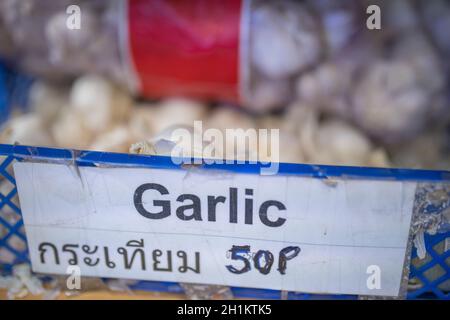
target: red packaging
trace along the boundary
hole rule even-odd
[[[188,1],[166,0],[129,0],[126,9],[128,29],[125,35],[128,39],[130,73],[137,83],[135,90],[145,96],[157,98],[167,96],[182,95],[205,99],[217,99],[238,102],[240,77],[239,72],[242,0],[211,0],[207,1],[199,0]]]

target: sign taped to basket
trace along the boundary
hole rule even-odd
[[[23,162],[15,162],[14,167],[33,271],[42,273],[65,274],[69,266],[78,265],[82,276],[88,276],[212,284],[316,293],[398,296],[400,292],[417,185],[415,179],[369,178],[341,176],[331,180],[293,173],[266,177],[252,173],[197,169],[76,167],[64,164]]]

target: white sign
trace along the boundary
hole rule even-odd
[[[187,170],[171,169],[74,167],[60,164],[16,162],[14,166],[33,270],[42,273],[64,274],[70,265],[79,265],[82,276],[92,276],[211,284],[317,293],[386,295],[397,296],[399,292],[416,187],[416,182],[344,179],[337,179],[330,182],[315,178],[296,176],[268,176],[194,169]]]

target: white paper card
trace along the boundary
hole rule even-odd
[[[58,164],[15,162],[14,167],[33,271],[44,273],[65,274],[71,264],[79,266],[82,276],[92,276],[211,284],[317,293],[384,295],[397,296],[399,292],[413,206],[416,183],[403,181],[339,179],[327,184],[323,179],[297,176],[260,176],[255,174],[169,169],[117,168],[74,167]]]

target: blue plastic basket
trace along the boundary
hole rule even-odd
[[[0,273],[10,273],[13,265],[18,263],[29,262],[25,232],[19,204],[12,201],[17,192],[15,180],[12,174],[11,166],[13,162],[31,158],[37,161],[70,161],[80,166],[93,166],[97,165],[172,168],[176,166],[169,158],[89,151],[76,151],[64,149],[60,149],[5,145],[0,145],[0,176],[10,182],[10,188],[6,191],[0,192],[0,210],[8,210],[12,215],[8,221],[0,217]],[[425,235],[427,254],[425,260],[418,260],[415,248],[412,252],[412,260],[415,264],[411,266],[410,279],[418,284],[416,288],[408,292],[407,299],[450,299],[450,293],[444,291],[444,287],[449,287],[450,281],[450,250],[440,250],[436,248],[446,246],[446,241],[450,240],[450,231],[434,235]],[[415,180],[440,181],[449,179],[448,172],[441,172],[422,170],[412,170],[319,166],[315,166],[292,164],[280,164],[280,172],[289,173],[298,172],[302,174],[315,177],[349,175],[363,175],[369,177],[398,176],[402,179],[409,180]],[[277,299],[282,299],[282,292],[275,290],[267,290],[232,287],[231,289],[235,297]],[[183,292],[182,287],[176,283],[151,281],[141,281],[131,287],[133,289],[179,293]],[[352,295],[320,295],[291,292],[287,292],[287,299],[357,299]],[[252,172],[259,169],[254,166],[234,165],[233,171]],[[13,238],[15,244],[22,243],[19,247],[10,245]],[[214,165],[207,167],[214,169]]]

